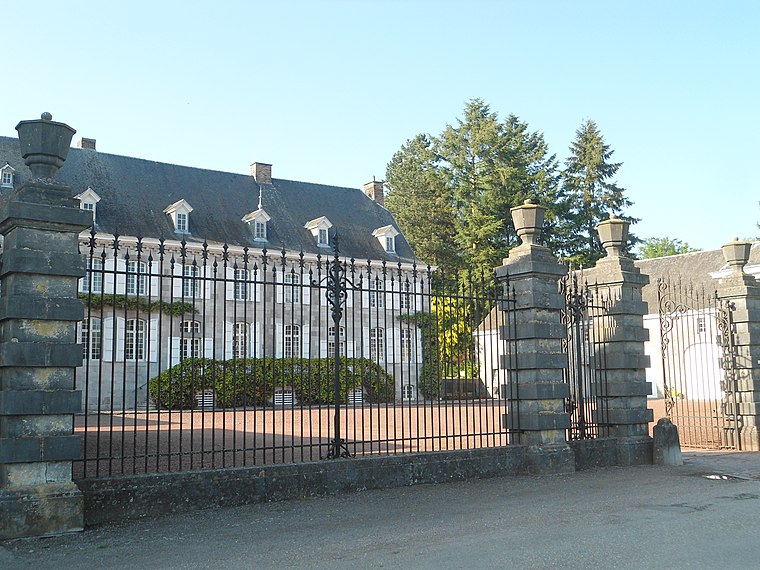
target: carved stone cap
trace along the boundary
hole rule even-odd
[[[510,209],[516,232],[523,245],[531,246],[537,242],[542,232],[546,208],[537,204],[532,199],[526,199],[522,205]]]
[[[738,237],[735,237],[733,241],[722,246],[722,250],[724,258],[732,273],[743,273],[743,267],[748,263],[752,242],[746,241],[740,241]]]
[[[621,256],[627,242],[630,223],[617,217],[613,214],[610,214],[609,219],[599,223],[597,229],[601,243],[606,251],[608,257],[619,257]]]
[[[51,179],[64,162],[68,154],[72,138],[76,131],[67,124],[53,121],[50,113],[44,112],[39,120],[20,121],[16,127],[18,133],[22,156],[32,172],[33,178],[39,180],[47,180]]]

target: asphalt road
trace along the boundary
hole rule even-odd
[[[316,499],[211,510],[93,528],[76,535],[12,541],[0,545],[1,569],[206,568],[438,568],[721,568],[760,568],[760,454],[687,453],[684,467],[648,466],[604,469],[559,476],[501,478],[363,492]]]

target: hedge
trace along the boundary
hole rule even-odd
[[[277,388],[287,387],[292,389],[299,403],[305,405],[334,404],[334,359],[255,358],[223,361],[200,358],[187,359],[149,380],[149,391],[151,399],[160,409],[190,409],[196,406],[195,394],[208,389],[214,389],[216,406],[223,408],[270,405]],[[346,403],[349,392],[362,388],[364,393],[364,401],[371,403],[394,401],[394,380],[381,366],[371,360],[359,358],[340,358],[341,401]]]

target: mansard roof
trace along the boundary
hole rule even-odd
[[[259,201],[259,185],[252,176],[170,164],[71,147],[66,162],[56,175],[56,180],[72,187],[72,195],[79,194],[89,187],[96,188],[101,200],[98,205],[98,230],[113,234],[176,239],[171,220],[163,213],[168,205],[184,199],[194,207],[191,217],[192,235],[186,239],[193,241],[259,247],[243,217],[257,209]],[[365,195],[363,190],[273,178],[271,184],[261,185],[263,204],[270,219],[267,229],[269,251],[282,249],[325,254],[324,248],[318,248],[310,232],[304,226],[308,221],[325,216],[332,222],[340,237],[341,256],[409,262],[414,261],[414,254],[405,238],[398,236],[396,256],[388,256],[371,232],[379,227],[396,224],[390,212]],[[31,173],[22,160],[18,138],[0,137],[0,164],[7,162],[16,170],[16,188],[31,178]]]

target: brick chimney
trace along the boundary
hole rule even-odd
[[[260,184],[272,184],[272,165],[258,162],[253,162],[250,167],[250,172],[255,181]]]
[[[81,138],[77,144],[78,148],[96,150],[96,139],[86,138]]]
[[[373,176],[373,180],[364,184],[363,190],[365,194],[380,205],[384,205],[384,190],[383,192],[384,184],[382,181],[376,181]]]

